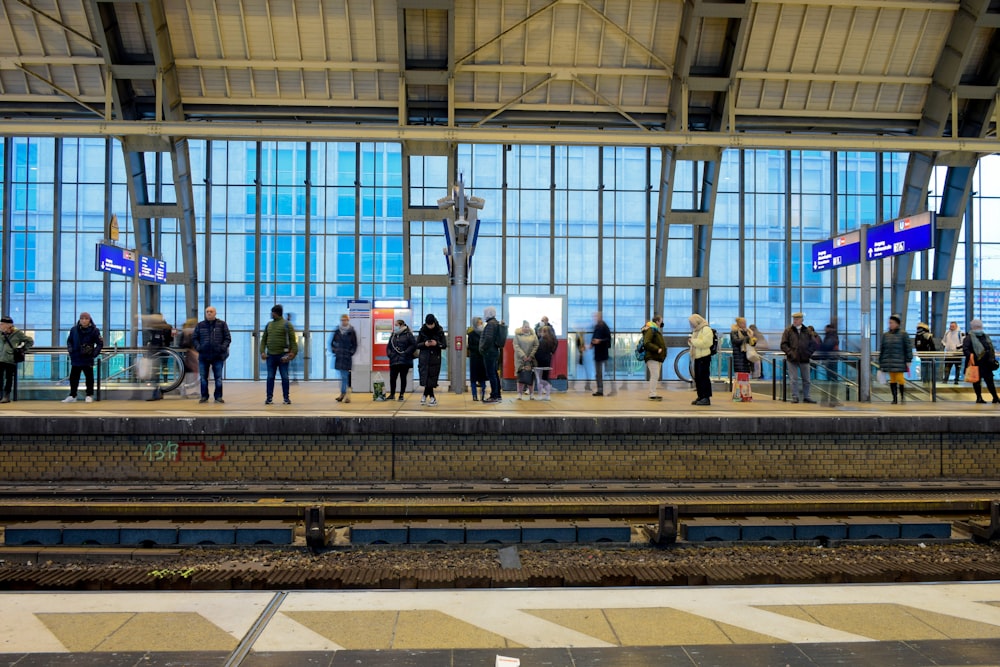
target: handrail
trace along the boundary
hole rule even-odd
[[[99,401],[102,389],[106,389],[109,383],[118,386],[155,386],[162,393],[170,392],[180,386],[184,380],[186,369],[184,357],[181,351],[170,348],[160,348],[156,349],[124,347],[107,347],[95,358],[97,369],[95,380],[95,391]],[[29,350],[27,362],[19,365],[18,384],[26,384],[37,387],[62,383],[68,379],[61,371],[46,378],[20,377],[26,372],[22,369],[33,367],[32,357],[48,356],[53,357],[68,357],[70,352],[64,347],[34,347]],[[146,379],[140,378],[139,359],[163,360],[172,365],[172,370],[160,376],[155,382],[153,378]],[[113,371],[108,366],[116,357],[124,360],[122,367]],[[124,381],[117,381],[120,377]]]

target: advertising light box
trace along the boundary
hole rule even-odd
[[[812,265],[813,271],[829,270],[860,263],[861,258],[860,231],[855,231],[813,244],[812,249]]]
[[[893,220],[870,228],[867,233],[867,245],[866,252],[868,260],[874,260],[897,255],[925,250],[933,247],[934,214],[929,211],[912,216]]]
[[[135,272],[135,252],[107,243],[98,243],[96,249],[96,270],[129,277],[133,276]]]

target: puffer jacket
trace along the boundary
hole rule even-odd
[[[515,368],[519,370],[532,368],[536,365],[535,358],[538,349],[539,343],[538,339],[533,330],[528,329],[526,333],[523,329],[519,329],[515,336],[513,349],[514,353]]]
[[[660,328],[651,319],[642,329],[642,336],[646,360],[662,362],[666,359],[666,355],[665,342]]]
[[[352,370],[353,360],[353,356],[357,350],[358,345],[356,333],[352,325],[345,331],[338,327],[334,332],[331,343],[331,351],[335,357],[335,370],[348,371]]]
[[[744,347],[751,342],[752,336],[748,331],[744,331],[734,324],[731,328],[730,335],[730,339],[732,350],[733,373],[751,373],[753,365],[749,361]]]
[[[900,328],[894,331],[884,331],[880,344],[879,367],[883,372],[906,372],[907,368],[913,357],[913,348],[908,334]]]
[[[393,333],[387,345],[387,355],[390,366],[408,366],[412,367],[414,356],[414,352],[417,348],[416,341],[409,327],[404,327],[400,330]]]
[[[210,321],[204,320],[196,324],[191,339],[194,348],[198,353],[205,362],[224,361],[229,357],[229,348],[231,344],[231,333],[225,321],[218,319]]]
[[[712,343],[714,337],[712,328],[706,323],[693,331],[689,339],[690,355],[692,359],[697,359],[710,356]]]
[[[93,324],[87,327],[82,327],[78,324],[71,329],[67,339],[67,348],[70,358],[72,367],[92,367],[95,359],[100,353],[103,346],[103,340],[97,326]],[[84,346],[90,346],[90,353],[84,353]]]

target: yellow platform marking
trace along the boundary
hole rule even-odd
[[[608,618],[620,640],[622,646],[671,646],[701,644],[763,644],[784,643],[781,639],[734,626],[727,623],[671,608],[618,608],[605,610]]]
[[[759,606],[758,608],[801,620],[817,623],[883,641],[905,641],[951,639],[1000,638],[1000,627],[993,625],[899,604],[874,603],[870,604],[849,604],[772,606]]]
[[[494,648],[508,648],[521,646],[504,637],[468,623],[442,612],[431,610],[411,611],[288,611],[285,615],[319,635],[324,637],[349,650],[429,649]]]
[[[71,651],[111,652],[116,651],[153,651],[232,650],[239,644],[232,636],[199,614],[191,612],[143,612],[131,614],[123,613],[85,612],[81,613],[40,613],[36,615],[56,637]]]
[[[620,646],[621,643],[604,610],[600,609],[539,609],[535,610],[523,610],[524,612],[551,622],[574,630],[611,644]]]

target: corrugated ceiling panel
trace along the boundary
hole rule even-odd
[[[238,0],[215,0],[218,7],[216,18],[217,25],[215,29],[221,39],[221,51],[215,56],[236,59],[244,59],[249,57],[246,41],[246,31],[240,11]],[[211,57],[207,54],[200,54],[204,57]]]
[[[904,54],[909,54],[909,46],[917,45],[912,55],[912,65],[908,66],[907,72],[897,72],[919,76],[929,76],[933,73],[950,30],[953,15],[949,12],[931,12],[925,21],[921,12],[908,12],[913,16],[908,16],[904,22],[898,43]]]
[[[200,96],[202,84],[204,87],[204,95],[208,97],[219,97],[226,96],[228,92],[226,78],[226,70],[222,68],[211,67],[209,68],[199,68],[199,73],[198,80],[192,85],[196,87],[185,86],[182,79],[182,89],[186,98],[195,97]]]
[[[755,72],[767,70],[771,47],[776,38],[775,29],[779,8],[775,5],[763,5],[755,4],[752,8],[749,28],[745,55],[742,69]]]
[[[275,33],[269,21],[268,11],[261,0],[244,3],[244,28],[249,49],[250,59],[272,60],[276,57],[275,48],[275,35],[281,33]]]
[[[323,71],[306,70],[302,72],[302,79],[305,90],[305,97],[308,99],[329,99],[329,81],[327,73]]]
[[[971,83],[976,81],[980,69],[982,68],[984,55],[994,32],[992,29],[979,29],[975,31],[973,39],[970,42],[968,51],[969,57],[962,78],[963,82]]]
[[[294,10],[295,2],[272,2],[267,4],[270,17],[270,32],[274,46],[276,58],[280,60],[300,60],[302,56],[301,39],[298,24]]]
[[[261,99],[273,98],[277,97],[277,80],[273,70],[266,70],[254,69],[251,73],[254,91],[254,97]]]
[[[720,19],[704,19],[699,22],[695,54],[692,63],[695,68],[712,70],[720,67],[723,63],[723,55],[726,48],[728,21]],[[669,59],[673,61],[673,54]]]
[[[126,54],[141,57],[151,52],[151,43],[147,36],[144,13],[135,3],[121,2],[113,5],[120,32],[123,49]]]
[[[293,100],[304,98],[303,86],[301,70],[278,70],[276,73],[279,96],[283,99]]]
[[[326,56],[325,16],[320,12],[320,2],[304,2],[298,1],[294,3],[296,10],[296,28],[299,45],[302,51],[302,58],[306,60],[323,60]]]

